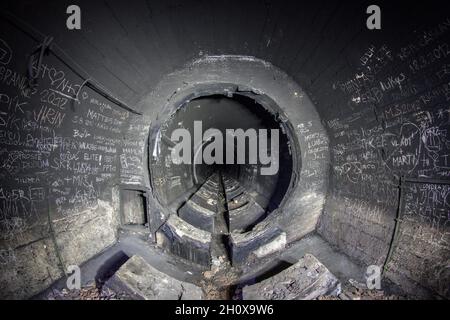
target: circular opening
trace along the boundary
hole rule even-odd
[[[255,219],[240,229],[249,229],[263,219],[281,204],[291,184],[294,159],[291,152],[289,130],[285,123],[279,119],[276,112],[257,101],[265,96],[246,93],[239,94],[235,93],[231,97],[219,94],[202,96],[183,103],[162,125],[158,134],[161,142],[156,147],[151,165],[152,178],[159,201],[172,212],[176,212],[210,179],[218,183],[217,191],[223,193],[226,205],[225,210],[241,210],[245,216],[245,211],[263,211],[264,215],[255,215]],[[207,202],[204,207],[209,208]]]

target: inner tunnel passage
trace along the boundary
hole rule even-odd
[[[160,166],[156,163],[158,170],[154,170],[155,175],[173,182],[159,188],[160,200],[186,223],[193,227],[212,234],[211,251],[212,260],[214,264],[214,257],[231,258],[229,234],[234,233],[243,234],[249,232],[280,206],[291,183],[293,162],[287,129],[275,113],[269,111],[253,98],[235,93],[231,98],[223,95],[210,95],[194,99],[182,105],[163,125],[161,131],[162,136],[159,157],[161,159],[172,159],[175,142],[172,136],[176,130],[182,128],[193,138],[196,134],[196,124],[201,123],[204,133],[213,128],[222,134],[218,147],[224,147],[217,162],[207,164],[203,161],[196,161],[196,157],[218,138],[209,139],[204,137],[200,147],[194,143],[195,138],[189,140],[189,154],[192,160],[188,163],[171,163]],[[278,131],[277,149],[271,160],[276,162],[277,170],[272,174],[263,174],[261,168],[267,165],[258,160],[253,163],[250,159],[250,149],[257,146],[261,148],[262,139],[256,135],[261,130],[274,130]],[[257,139],[252,141],[250,136],[245,136],[244,149],[238,149],[237,137],[232,137],[233,141],[232,160],[230,164],[229,153],[226,137],[228,130],[241,130],[246,133],[254,129]],[[183,257],[191,256],[183,251],[191,251],[188,244],[180,244],[184,249],[173,249]],[[272,156],[272,149],[267,148],[268,155]],[[215,148],[212,155],[217,157]],[[271,141],[265,141],[270,145]]]

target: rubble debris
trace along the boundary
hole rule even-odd
[[[121,300],[126,299],[126,294],[122,292],[116,292],[109,288],[105,287],[98,288],[95,283],[90,283],[78,289],[71,290],[65,289],[60,290],[56,289],[52,289],[50,293],[45,297],[49,300]]]
[[[317,298],[317,300],[403,300],[407,299],[407,296],[397,295],[393,294],[389,294],[382,290],[372,289],[368,289],[366,285],[358,282],[352,279],[349,279],[348,283],[342,286],[342,292],[338,296],[334,296],[324,295]]]
[[[211,270],[204,271],[203,274],[204,279],[200,280],[200,284],[205,294],[205,300],[228,300],[232,298],[233,294],[233,290],[231,284],[238,280],[239,276],[237,270],[232,267],[230,263],[225,256],[220,256],[212,259],[218,263],[213,263]]]

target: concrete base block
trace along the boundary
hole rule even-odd
[[[255,227],[252,231],[245,233],[231,233],[230,239],[232,262],[233,265],[240,265],[246,263],[250,257],[256,256],[259,252],[260,256],[267,255],[266,250],[257,250],[276,240],[283,234],[282,230],[276,226],[271,225],[263,222]]]
[[[209,232],[213,232],[214,228],[214,224],[215,212],[201,206],[192,200],[188,200],[185,205],[178,210],[178,214],[180,218],[197,228]]]
[[[175,215],[171,215],[164,225],[160,229],[157,233],[157,244],[161,247],[175,255],[199,265],[210,267],[210,257],[211,233],[205,231],[200,229],[196,228]]]
[[[175,279],[157,270],[144,261],[140,256],[135,255],[128,260],[114,275],[105,285],[116,291],[125,293],[133,298],[143,300],[199,300],[203,299],[203,294],[200,288],[192,284]]]
[[[265,210],[258,204],[247,194],[243,194],[242,196],[238,197],[232,201],[228,203],[229,215],[229,226],[231,231],[245,230],[254,225],[263,218],[265,214]]]
[[[287,269],[274,276],[259,283],[249,286],[243,287],[243,300],[311,300],[323,295],[333,295],[337,296],[341,291],[341,285],[337,278],[318,260],[313,255],[307,254],[302,258],[298,262]]]

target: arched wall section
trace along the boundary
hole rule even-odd
[[[151,118],[157,119],[151,128],[150,149],[155,152],[152,156],[161,161],[157,152],[161,138],[159,134],[160,124],[166,120],[178,105],[187,100],[207,94],[214,94],[221,93],[226,95],[250,93],[255,96],[267,96],[275,105],[270,105],[269,99],[262,99],[261,103],[266,105],[286,127],[293,139],[290,147],[295,162],[292,177],[292,186],[285,198],[284,205],[268,218],[287,232],[288,242],[298,239],[314,230],[323,206],[326,189],[326,176],[328,168],[328,139],[314,106],[303,90],[284,73],[270,64],[252,57],[230,56],[212,56],[194,61],[181,70],[171,74],[158,85],[153,94],[143,100],[140,104],[146,115]],[[191,176],[185,177],[179,174],[180,183],[189,187],[192,180]],[[162,209],[166,217],[169,212]]]
[[[385,266],[385,276],[411,293],[437,294],[448,297],[450,247],[449,230],[449,67],[450,24],[445,3],[425,12],[422,3],[378,1],[382,9],[382,30],[370,31],[366,27],[368,1],[251,1],[78,1],[83,13],[82,30],[70,31],[65,28],[65,11],[70,1],[2,1],[0,6],[40,32],[27,36],[2,15],[0,36],[3,55],[0,62],[1,158],[2,191],[0,201],[0,222],[5,231],[13,229],[19,233],[0,242],[0,279],[5,297],[29,297],[50,285],[62,273],[55,243],[76,263],[81,263],[115,242],[121,204],[129,204],[127,197],[113,196],[112,190],[124,182],[128,189],[149,187],[147,150],[148,125],[157,126],[162,108],[181,99],[198,84],[219,82],[243,85],[244,90],[259,89],[281,106],[296,106],[283,109],[295,132],[302,152],[297,187],[280,213],[272,215],[273,222],[283,225],[291,241],[314,229],[338,249],[362,264]],[[119,121],[122,109],[97,97],[108,109],[91,100],[58,111],[66,114],[60,127],[42,134],[35,126],[21,127],[21,145],[12,146],[18,130],[17,123],[4,116],[10,106],[4,98],[18,96],[28,103],[10,113],[20,120],[58,123],[58,118],[38,115],[42,107],[53,108],[36,95],[30,99],[23,96],[20,89],[21,77],[26,76],[28,57],[44,39],[45,34],[53,36],[53,42],[71,56],[70,62],[83,67],[86,78],[93,78],[127,104],[145,113],[148,119],[130,115],[134,119],[115,126],[120,131],[110,135],[103,122],[108,117]],[[39,192],[32,195],[38,199],[38,230],[17,223],[21,213],[11,212],[12,204],[31,200],[15,196],[28,188],[48,187],[63,174],[72,175],[71,169],[50,168],[38,187],[27,175],[32,169],[8,172],[21,166],[22,158],[9,155],[33,153],[40,149],[35,143],[54,136],[69,138],[80,144],[97,142],[107,150],[116,150],[115,171],[78,181],[80,186],[55,186],[67,193],[60,213],[56,208],[50,216],[48,208],[56,206],[56,196],[48,204]],[[53,74],[61,70],[73,84],[81,86],[85,82],[50,55],[43,59]],[[39,83],[39,91],[57,88],[62,79],[46,73]],[[74,137],[73,129],[89,128],[96,137]],[[74,126],[73,120],[89,117],[97,127]],[[165,219],[163,207],[149,207],[159,213],[151,224]],[[61,145],[50,144],[57,149],[46,158],[60,160]],[[99,165],[94,151],[87,151],[89,163]],[[56,238],[51,236],[48,221],[55,222]],[[69,209],[80,203],[76,212]],[[27,147],[27,134],[32,134]],[[98,230],[100,224],[109,227]]]

